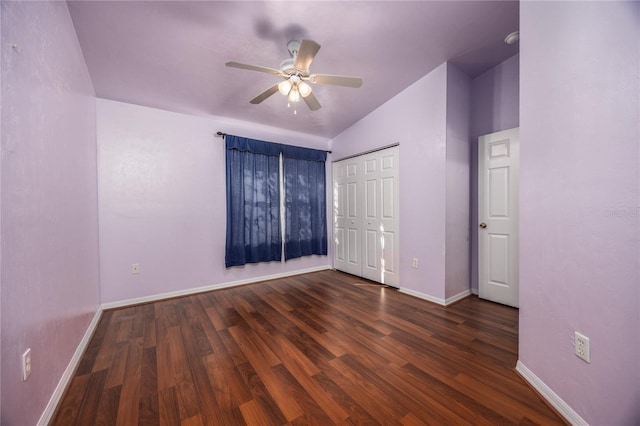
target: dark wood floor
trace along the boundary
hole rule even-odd
[[[52,423],[56,425],[122,424],[213,425],[401,424],[406,425],[439,424],[563,424],[513,370],[517,359],[518,323],[517,310],[470,297],[445,308],[339,272],[325,271],[105,312]]]

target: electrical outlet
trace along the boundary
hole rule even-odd
[[[419,262],[417,258],[413,258],[412,261],[412,267],[414,268],[418,268],[419,264]]]
[[[590,363],[590,342],[589,338],[576,331],[574,336],[575,350],[575,355],[582,359],[588,363]]]
[[[29,348],[23,353],[22,358],[22,381],[26,381],[31,373],[32,366],[31,361],[31,349]]]
[[[139,264],[135,263],[131,265],[131,274],[139,274],[140,272],[140,268]]]

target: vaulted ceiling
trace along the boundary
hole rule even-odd
[[[449,61],[473,78],[518,52],[518,45],[508,45],[503,42],[506,35],[518,29],[518,1],[473,1],[98,1],[68,1],[70,11],[95,89],[97,97],[201,116],[215,115],[259,123],[330,138],[338,134],[445,61]],[[322,106],[318,111],[309,111],[304,102],[297,106],[295,116],[284,96],[277,93],[256,106],[248,101],[278,81],[279,77],[263,73],[225,67],[229,60],[275,68],[288,57],[287,41],[313,39],[322,46],[311,66],[312,73],[337,74],[362,77],[364,84],[359,89],[315,84],[312,90]]]

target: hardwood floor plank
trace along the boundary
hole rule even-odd
[[[181,421],[186,420],[198,415],[200,408],[197,397],[196,391],[186,353],[190,349],[184,346],[181,331],[179,327],[172,327],[168,330],[167,337],[170,350],[171,361],[169,374],[173,374],[173,378],[175,382],[175,393],[179,410],[179,417]]]
[[[132,317],[121,321],[120,324],[120,328],[117,335],[116,342],[125,342],[133,338],[139,337],[138,330],[134,330],[133,326],[136,321],[136,317]]]
[[[90,424],[119,425],[298,425],[459,424],[492,425],[498,424],[551,425],[564,423],[513,370],[517,361],[518,339],[518,310],[471,297],[445,308],[371,282],[332,270],[313,273],[105,311],[54,417],[52,425]]]
[[[138,403],[140,394],[142,362],[142,338],[137,338],[130,341],[125,372],[126,379],[122,386],[118,408],[117,419],[117,424],[122,425],[138,424],[139,414],[139,405]]]
[[[304,407],[304,409],[298,417],[292,420],[292,424],[321,424],[325,425],[333,423],[325,411],[331,407],[321,407],[318,401],[313,398],[307,391],[291,374],[282,364],[272,368],[274,374],[278,381],[278,385],[286,390],[286,391],[299,406]]]
[[[79,408],[77,417],[75,421],[78,424],[90,424],[94,421],[100,402],[101,397],[104,389],[104,385],[106,380],[107,370],[101,370],[91,374],[87,383],[87,390],[81,403]]]
[[[223,330],[218,333],[225,348],[228,352],[235,365],[237,371],[244,383],[250,391],[253,398],[260,407],[262,413],[270,419],[269,424],[285,424],[287,421],[284,415],[265,386],[263,382],[231,335],[228,330]]]
[[[190,371],[190,378],[193,384],[194,391],[197,396],[197,402],[201,419],[207,424],[220,424],[220,419],[218,417],[220,411],[208,377],[206,367],[204,363],[203,356],[209,355],[213,352],[209,344],[203,329],[204,325],[198,320],[200,303],[184,304],[178,311],[180,313],[181,325],[181,334],[185,348],[186,362]],[[206,317],[203,312],[201,317]]]
[[[389,419],[397,419],[402,417],[407,414],[407,410],[402,407],[392,398],[392,394],[388,393],[384,390],[375,386],[359,373],[359,368],[353,369],[349,364],[351,357],[347,354],[330,362],[333,370],[327,368],[327,373],[331,379],[348,392],[358,396],[359,403],[379,422],[384,423]],[[347,362],[343,361],[347,358]]]
[[[280,407],[277,403],[273,396],[267,388],[261,378],[248,362],[237,366],[237,367],[243,379],[250,389],[253,396],[253,401],[257,402],[261,409],[261,412],[271,420],[266,424],[284,424],[288,421]]]
[[[146,349],[151,347],[155,347],[157,343],[156,338],[155,310],[155,304],[148,304],[143,307],[144,310],[142,316],[144,320],[143,327],[143,335],[144,339],[143,344],[143,348]]]
[[[240,348],[241,348],[254,369],[261,379],[281,411],[289,422],[290,421],[304,414],[295,398],[283,388],[272,368],[280,363],[279,360],[274,363],[275,356],[269,349],[265,354],[260,349],[265,349],[266,345],[260,343],[260,338],[252,330],[238,326],[234,326],[228,330]]]
[[[175,425],[180,424],[179,410],[176,393],[177,395],[177,389],[173,386],[168,388],[159,389],[158,393],[159,397],[159,423],[164,426]]]
[[[342,422],[338,423],[349,424],[357,424],[361,425],[368,424],[378,424],[368,412],[362,408],[362,406],[352,398],[348,392],[347,392],[333,381],[323,372],[321,372],[313,376],[314,381],[330,395],[334,401],[348,413],[348,417]]]
[[[144,342],[143,345],[141,374],[140,383],[141,381],[139,404],[139,424],[146,425],[157,425],[160,423],[159,404],[159,399],[157,381],[157,366],[156,351],[154,347],[144,348]]]
[[[414,388],[415,393],[406,395],[405,405],[410,409],[411,418],[419,421],[423,424],[445,425],[450,424],[472,424],[476,426],[499,424],[501,423],[490,423],[485,421],[479,416],[466,416],[453,408],[451,402],[445,404],[430,397],[427,393],[423,392],[418,388]],[[394,376],[382,371],[381,374],[390,384],[399,384],[404,375]],[[400,388],[405,389],[409,386],[402,384]]]
[[[105,387],[109,388],[122,385],[124,381],[125,370],[128,357],[129,347],[129,341],[124,342],[120,342],[116,344],[115,353],[108,371]]]
[[[404,389],[407,394],[407,398],[413,398],[423,403],[423,408],[414,409],[412,413],[424,422],[434,422],[438,424],[460,424],[467,423],[477,425],[492,425],[509,423],[505,418],[492,412],[488,412],[484,407],[452,388],[432,377],[422,376],[417,380],[411,365],[400,367],[392,364],[388,370],[380,371],[379,374],[398,389]]]
[[[540,424],[551,424],[553,420],[548,416],[541,416],[538,412],[527,405],[519,405],[517,410],[508,410],[504,408],[514,403],[511,395],[505,395],[500,392],[493,392],[490,396],[484,391],[486,385],[465,374],[461,374],[456,377],[456,381],[465,385],[465,393],[485,406],[496,412],[502,412],[509,416],[510,420],[514,422],[520,422],[524,416]]]
[[[78,376],[89,374],[92,370],[103,343],[106,334],[109,329],[113,312],[111,311],[104,312],[88,345],[86,351],[79,364],[76,374]]]
[[[102,394],[95,418],[95,426],[110,426],[116,424],[120,396],[122,385],[117,386],[106,389]]]
[[[252,400],[253,397],[249,389],[244,382],[238,370],[233,366],[229,366],[227,362],[219,356],[215,355],[208,355],[204,360],[209,382],[216,397],[220,417],[224,424],[242,424],[243,420],[242,414],[239,407],[243,404]]]
[[[240,405],[240,409],[245,422],[248,425],[265,425],[272,424],[270,419],[255,400],[250,400]]]
[[[59,423],[56,424],[67,425],[75,424],[83,400],[87,390],[90,374],[85,374],[83,375],[76,375],[72,380],[66,392],[57,409],[53,420]]]

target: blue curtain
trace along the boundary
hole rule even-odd
[[[228,267],[260,262],[280,261],[282,256],[282,245],[280,211],[279,162],[282,154],[285,195],[285,239],[284,246],[285,260],[313,254],[327,255],[325,170],[326,152],[322,151],[244,138],[226,134],[227,223],[225,263]]]
[[[284,246],[285,260],[316,254],[321,255],[327,255],[326,205],[325,168],[326,152],[298,147],[283,146],[283,157],[285,200],[285,241]]]
[[[282,248],[280,219],[279,162],[280,149],[274,144],[230,135],[226,135],[227,221],[225,267],[244,265],[250,263],[280,261]]]

